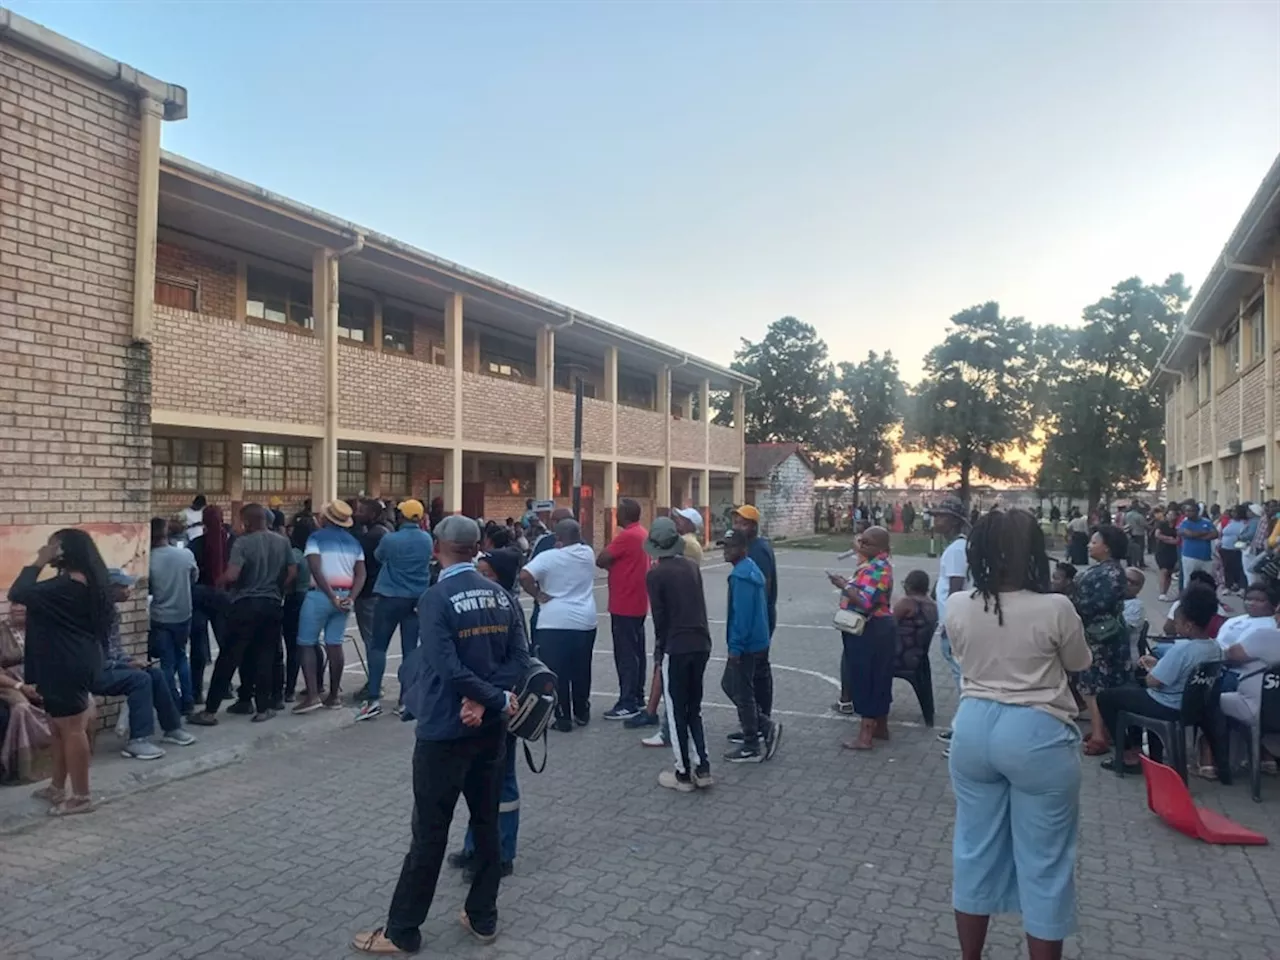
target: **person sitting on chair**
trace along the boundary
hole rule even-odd
[[[1217,613],[1218,603],[1216,591],[1203,585],[1194,583],[1183,592],[1177,605],[1175,627],[1180,639],[1159,659],[1152,655],[1143,656],[1138,664],[1148,672],[1142,683],[1105,689],[1098,693],[1098,709],[1108,733],[1113,739],[1126,733],[1116,730],[1120,711],[1157,719],[1175,721],[1180,718],[1182,696],[1188,681],[1201,664],[1222,659],[1221,649],[1210,634],[1210,627]],[[1137,739],[1126,739],[1123,762],[1125,772],[1140,773]],[[1152,759],[1159,761],[1163,752],[1156,747],[1157,740],[1151,748]],[[1102,769],[1114,770],[1114,757],[1103,760]]]

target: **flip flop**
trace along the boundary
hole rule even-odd
[[[62,803],[66,798],[66,790],[57,790],[50,785],[48,785],[33,792],[30,796],[34,799],[46,802],[55,805]]]
[[[1102,756],[1112,752],[1112,747],[1100,741],[1091,738],[1085,742],[1082,749],[1085,756]]]
[[[68,816],[89,813],[95,809],[95,805],[91,797],[76,796],[72,795],[62,802],[51,807],[48,812],[48,816],[57,817]]]

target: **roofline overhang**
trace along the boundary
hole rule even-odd
[[[147,98],[154,100],[162,106],[164,120],[179,120],[187,117],[187,91],[183,87],[162,81],[119,61],[115,60],[44,27],[4,7],[0,7],[0,39],[31,50],[117,89],[125,91],[140,99]]]
[[[748,390],[755,390],[759,384],[754,378],[676,349],[649,338],[425,251],[376,231],[337,217],[168,151],[161,151],[161,171],[189,180],[206,184],[213,189],[270,209],[277,214],[295,219],[313,228],[333,233],[335,242],[350,243],[357,237],[364,237],[364,251],[394,258],[444,276],[486,299],[494,298],[520,305],[529,319],[559,328],[572,325],[596,334],[606,341],[619,341],[654,354],[668,366],[677,367],[687,366]]]
[[[1266,274],[1271,268],[1247,262],[1252,251],[1247,248],[1269,215],[1280,211],[1280,156],[1278,154],[1188,308],[1183,323],[1162,354],[1147,384],[1148,389],[1157,388],[1167,376],[1177,372],[1171,362],[1189,337],[1207,338],[1206,331],[1221,304],[1224,288],[1231,273],[1235,271]]]

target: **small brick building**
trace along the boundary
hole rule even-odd
[[[762,533],[776,539],[810,536],[814,533],[815,475],[812,462],[800,443],[747,444],[745,453],[746,499],[760,510]]]

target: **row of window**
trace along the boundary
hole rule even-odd
[[[158,492],[220,493],[227,491],[224,441],[157,437],[153,443],[152,490]],[[312,485],[312,451],[310,446],[242,443],[242,484],[245,491],[263,491],[309,495]],[[368,488],[368,453],[358,449],[338,449],[337,480],[339,493],[346,496],[363,494]],[[381,458],[381,492],[385,495],[410,494],[409,454],[384,452]]]
[[[1263,359],[1268,345],[1262,300],[1260,296],[1254,301],[1241,320],[1233,321],[1225,327],[1219,337],[1222,348],[1222,360],[1221,375],[1224,382],[1241,372],[1243,368]],[[1209,401],[1214,388],[1215,376],[1213,350],[1205,349],[1188,375],[1188,392],[1198,405]],[[1243,346],[1247,339],[1248,354],[1246,359]]]

